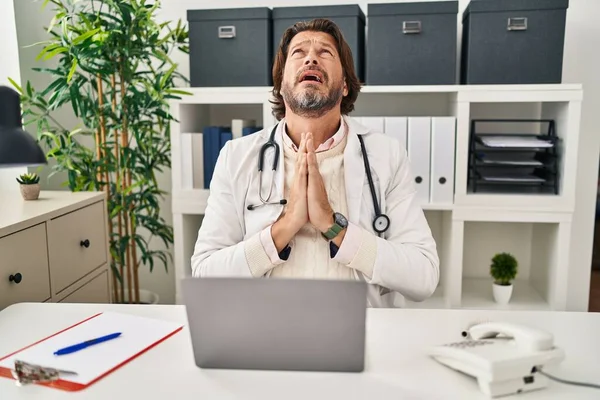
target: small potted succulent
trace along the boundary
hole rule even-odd
[[[490,268],[490,275],[494,278],[493,287],[493,293],[495,301],[500,304],[508,304],[512,295],[513,287],[513,281],[517,275],[518,263],[515,257],[508,253],[503,252],[495,255],[492,259],[492,262]]]
[[[40,191],[39,176],[35,173],[26,173],[20,175],[17,180],[20,184],[20,189],[23,199],[28,200],[35,200],[39,198]]]

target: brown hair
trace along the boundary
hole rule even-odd
[[[274,99],[270,100],[272,104],[273,115],[280,121],[285,115],[285,106],[283,98],[280,93],[283,77],[283,72],[286,62],[289,45],[293,37],[297,34],[304,31],[314,31],[327,33],[332,36],[336,43],[338,53],[340,55],[342,67],[348,90],[348,95],[342,99],[341,106],[341,114],[347,114],[354,110],[354,105],[361,87],[360,82],[355,72],[353,58],[351,50],[344,38],[342,33],[335,23],[330,20],[318,18],[307,22],[298,22],[286,30],[283,35],[278,49],[275,56],[272,72],[274,85],[272,92]]]

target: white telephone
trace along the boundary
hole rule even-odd
[[[481,391],[491,397],[496,397],[524,392],[544,388],[548,383],[548,378],[535,371],[545,366],[562,361],[564,357],[564,351],[553,346],[553,337],[549,333],[519,325],[489,322],[474,325],[462,334],[468,338],[462,341],[440,345],[429,349],[429,355],[444,365],[467,374],[476,378]]]

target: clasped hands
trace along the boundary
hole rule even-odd
[[[315,150],[315,146],[313,137],[311,133],[302,133],[296,160],[294,180],[290,188],[290,193],[288,201],[288,205],[285,213],[289,216],[289,222],[298,230],[307,223],[311,223],[316,229],[323,233],[327,231],[333,224],[333,210],[330,205],[324,182],[319,170]]]
[[[311,223],[320,233],[325,233],[334,223],[334,211],[330,205],[324,182],[318,166],[313,135],[309,133],[302,133],[295,166],[294,179],[290,187],[290,192],[285,211],[273,227],[272,233],[276,246],[279,252],[306,223]],[[343,238],[344,230],[334,241],[338,245]]]

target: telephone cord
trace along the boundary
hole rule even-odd
[[[600,389],[600,384],[591,383],[583,382],[572,381],[556,377],[545,372],[540,368],[534,368],[534,372],[537,372],[547,377],[548,378],[553,380],[564,384],[568,384],[578,386],[588,387],[591,388]]]

